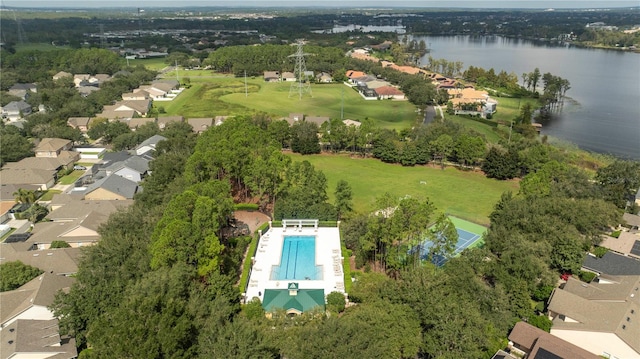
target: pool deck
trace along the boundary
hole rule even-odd
[[[245,303],[257,296],[263,302],[265,289],[287,289],[288,282],[297,282],[300,289],[323,289],[326,295],[334,291],[344,293],[344,274],[343,270],[339,228],[333,227],[320,227],[316,229],[312,227],[305,227],[301,228],[291,227],[284,228],[278,227],[272,227],[265,233],[260,238],[253,262],[245,297]],[[280,264],[284,235],[301,236],[316,236],[315,246],[316,244],[315,265],[321,267],[322,278],[318,280],[271,280],[272,267]]]

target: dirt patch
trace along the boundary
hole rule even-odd
[[[250,233],[254,233],[261,225],[269,221],[270,217],[260,212],[256,211],[234,211],[234,218],[238,221],[240,221],[248,225]]]

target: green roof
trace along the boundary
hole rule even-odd
[[[324,289],[301,289],[297,290],[297,295],[293,296],[290,293],[288,289],[266,289],[264,294],[263,307],[267,312],[277,309],[283,309],[286,311],[293,309],[301,312],[305,312],[317,307],[324,309],[325,305],[324,293]]]

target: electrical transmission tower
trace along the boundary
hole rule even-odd
[[[302,40],[298,40],[296,44],[297,48],[297,53],[287,56],[291,58],[295,58],[295,68],[294,72],[297,81],[293,83],[290,88],[289,97],[297,93],[300,100],[303,94],[307,93],[312,97],[310,82],[304,80],[308,80],[305,75],[306,71],[305,56],[312,55],[303,52],[303,46],[304,42]]]

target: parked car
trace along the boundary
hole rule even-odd
[[[79,165],[75,165],[73,169],[76,170],[86,170],[87,168],[85,166]]]

